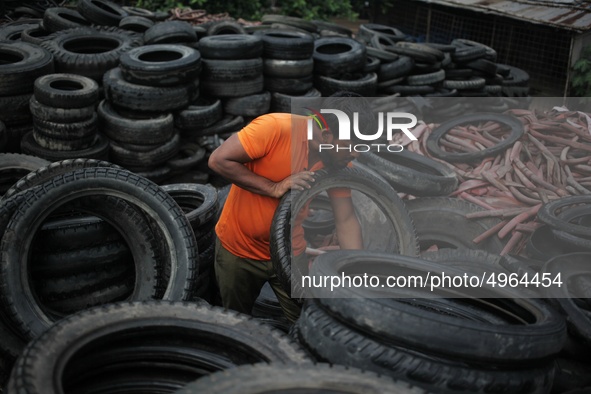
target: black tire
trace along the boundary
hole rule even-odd
[[[313,74],[314,62],[311,57],[304,60],[293,60],[271,59],[267,58],[263,60],[263,72],[265,76],[281,78],[298,78],[307,76]]]
[[[315,24],[309,21],[305,20],[301,18],[282,15],[274,14],[267,14],[262,16],[261,21],[265,24],[282,24],[297,28],[311,33],[316,33],[317,29]]]
[[[263,39],[263,57],[272,59],[295,60],[305,60],[313,57],[314,47],[314,40],[311,35],[294,31],[284,30],[271,29],[257,32],[255,34]]]
[[[5,42],[0,44],[0,55],[5,61],[0,66],[0,96],[13,96],[32,92],[34,81],[39,77],[46,74],[52,73],[54,69],[53,57],[51,53],[44,49],[32,44],[23,42]]]
[[[485,45],[481,43],[470,40],[464,39],[455,39],[451,41],[451,45],[458,47],[455,52],[467,48],[480,48],[484,49],[484,58],[489,61],[496,62],[497,58],[497,54],[494,49]]]
[[[371,56],[367,56],[366,58],[367,62],[363,70],[364,73],[371,73],[375,72],[376,73],[379,71],[381,63],[380,59],[376,57]]]
[[[210,99],[200,98],[192,103],[185,109],[174,114],[174,122],[175,126],[182,131],[191,131],[197,129],[201,129],[212,125],[222,118],[222,107],[220,99]]]
[[[180,137],[178,133],[176,133],[167,141],[161,145],[157,145],[154,149],[140,152],[128,149],[118,143],[111,141],[109,158],[115,163],[122,166],[131,168],[138,167],[153,167],[164,163],[176,156],[180,149]]]
[[[109,146],[108,139],[103,136],[98,134],[94,144],[90,147],[82,150],[58,151],[44,148],[37,143],[34,138],[33,132],[31,131],[24,135],[21,141],[21,149],[23,153],[40,157],[52,162],[55,161],[78,158],[82,158],[104,160],[108,159]]]
[[[220,120],[212,125],[202,129],[196,131],[196,134],[200,136],[212,136],[218,134],[230,133],[238,131],[245,125],[244,120],[242,116],[235,116],[227,114],[223,116]]]
[[[12,126],[30,123],[32,119],[28,104],[32,96],[27,93],[27,94],[15,96],[0,96],[0,121],[2,121],[4,125],[9,127]]]
[[[168,21],[157,23],[146,31],[144,34],[144,41],[146,45],[161,44],[170,44],[195,43],[198,39],[196,33],[189,22],[176,20],[177,21]]]
[[[360,154],[358,160],[377,172],[389,182],[395,190],[417,196],[443,196],[448,195],[455,191],[458,185],[458,181],[456,173],[447,166],[429,158],[412,152],[403,151],[396,153],[385,152],[367,153]]]
[[[310,302],[303,310],[300,318],[296,324],[300,340],[308,347],[318,360],[359,368],[403,380],[424,388],[429,391],[446,394],[466,392],[483,394],[515,392],[544,393],[549,392],[553,373],[552,363],[547,362],[518,367],[512,366],[502,369],[488,363],[476,365],[454,360],[448,357],[437,356],[402,347],[395,344],[385,344],[376,337],[371,337],[346,325],[323,311],[314,302]]]
[[[456,51],[452,55],[452,61],[459,63],[465,63],[476,60],[482,58],[486,56],[487,51],[486,47],[472,41],[460,39],[456,39],[451,41],[451,44],[457,47]]]
[[[342,393],[363,393],[384,394],[388,393],[405,394],[425,394],[425,391],[409,383],[399,382],[371,372],[339,365],[319,364],[315,364],[307,366],[266,365],[254,365],[240,367],[216,373],[189,384],[175,394],[197,394],[207,392],[211,394],[260,394],[270,391],[280,393],[293,391],[308,392],[328,391],[335,394]],[[301,378],[306,375],[306,379]]]
[[[133,84],[124,80],[120,68],[117,67],[108,71],[104,76],[103,81],[103,86],[105,94],[105,98],[116,108],[121,108],[142,113],[165,113],[187,107],[199,92],[199,80],[197,79],[188,84],[168,87],[156,87]]]
[[[353,92],[366,97],[372,97],[375,95],[377,87],[377,75],[374,73],[358,73],[354,74],[348,74],[332,77],[318,75],[315,81],[315,87],[321,92],[323,96],[330,96],[335,93],[341,91]]]
[[[155,387],[166,387],[165,392],[171,392],[193,380],[212,372],[246,364],[261,362],[300,364],[307,362],[308,358],[298,345],[279,332],[245,316],[199,303],[170,303],[153,301],[142,303],[121,303],[97,308],[65,319],[31,343],[17,363],[23,373],[14,373],[9,384],[10,390],[17,387],[29,387],[31,391],[56,393],[46,385],[56,376],[75,391],[94,391],[113,392],[117,387],[140,392],[150,392]],[[129,369],[139,362],[143,364],[141,376]],[[115,377],[108,366],[113,364],[122,366]],[[56,371],[63,362],[66,366],[63,375]],[[125,340],[127,333],[132,333],[132,340]],[[90,349],[78,352],[72,349]],[[168,366],[162,370],[163,362]]]
[[[153,21],[145,17],[139,16],[133,16],[129,15],[131,16],[124,17],[119,23],[118,27],[122,29],[131,31],[137,33],[143,33],[154,25]]]
[[[207,30],[207,36],[221,35],[228,34],[247,34],[243,26],[236,22],[232,21],[217,21],[212,23]]]
[[[366,51],[365,46],[353,39],[341,37],[329,37],[315,40],[314,45],[314,52],[313,56],[315,73],[328,76],[346,73],[354,73],[363,70],[366,63]]]
[[[33,170],[25,176],[24,176],[9,189],[4,196],[3,199],[4,200],[22,191],[42,184],[51,179],[55,176],[78,169],[93,167],[104,167],[120,169],[122,168],[107,161],[103,161],[91,159],[83,159],[67,160],[51,163],[41,159],[38,159],[43,163],[48,163]]]
[[[312,23],[316,25],[317,29],[322,36],[323,32],[329,32],[338,34],[349,37],[353,36],[352,30],[346,27],[342,26],[338,24],[328,22],[320,20],[312,20]]]
[[[472,203],[455,198],[437,197],[439,198],[420,198],[404,202],[405,203],[415,226],[421,249],[425,250],[433,245],[437,245],[441,248],[455,248],[480,249],[497,254],[502,251],[504,244],[497,236],[491,237],[479,244],[474,244],[473,239],[498,223],[498,219],[490,218],[468,219],[464,216],[469,213],[480,212],[482,208]]]
[[[41,25],[36,27],[31,27],[26,29],[22,31],[21,36],[21,41],[38,45],[48,37],[52,32],[46,31]]]
[[[174,119],[171,113],[161,115],[145,119],[132,119],[126,118],[117,113],[105,99],[99,103],[97,112],[99,117],[100,125],[100,130],[111,139],[117,142],[142,144],[143,145],[159,144],[169,140],[174,135]]]
[[[272,92],[272,96],[271,109],[274,112],[278,112],[291,113],[291,99],[294,97],[321,97],[321,93],[316,89],[312,88],[302,95],[290,95],[278,92]]]
[[[332,314],[359,331],[371,333],[385,343],[394,343],[420,351],[443,355],[449,358],[486,362],[497,365],[536,361],[546,359],[556,354],[562,349],[567,337],[565,321],[548,305],[540,300],[522,298],[517,290],[491,287],[484,293],[484,298],[470,296],[467,290],[456,289],[459,299],[420,299],[420,294],[429,293],[429,289],[413,288],[411,293],[413,298],[409,300],[400,299],[400,293],[392,292],[391,296],[396,298],[377,299],[363,296],[370,294],[367,288],[338,290],[338,296],[330,294],[331,288],[312,288],[312,294],[320,305]],[[456,266],[456,259],[447,264],[390,254],[364,251],[337,251],[317,257],[310,271],[310,276],[315,277],[340,273],[357,272],[355,266],[372,265],[375,273],[395,275],[411,268],[416,273],[431,272],[436,275],[444,272],[449,275],[479,274],[493,268],[479,266],[479,262],[471,261],[477,266],[470,271],[470,264],[465,262]],[[436,338],[431,337],[432,332],[438,332]]]
[[[465,67],[479,72],[487,76],[495,77],[497,73],[497,68],[496,63],[485,59],[479,59],[465,64]]]
[[[568,207],[580,209],[584,206],[583,211],[580,211],[581,216],[585,214],[591,214],[591,197],[586,195],[579,196],[570,196],[561,198],[544,204],[538,212],[537,216],[540,221],[550,226],[554,229],[560,230],[569,234],[581,237],[590,238],[591,236],[591,228],[587,226],[571,222],[560,217],[560,212],[567,212]],[[584,204],[579,207],[575,204]]]
[[[524,132],[524,126],[517,118],[507,115],[480,113],[461,116],[440,124],[429,136],[427,140],[427,149],[431,155],[439,159],[450,162],[458,162],[467,163],[481,160],[486,157],[494,156],[504,151],[513,145],[516,141],[520,139]],[[443,151],[439,146],[439,140],[451,129],[459,125],[477,122],[483,122],[490,121],[499,123],[510,128],[510,135],[494,146],[477,152],[467,153],[452,153]]]
[[[225,60],[203,59],[203,66],[202,77],[204,78],[204,82],[217,81],[229,82],[232,81],[242,81],[248,79],[252,79],[262,75],[263,69],[263,63],[262,58],[251,58],[253,59],[231,60]]]
[[[64,139],[57,137],[48,135],[38,131],[34,127],[33,132],[33,138],[39,147],[53,151],[66,152],[85,150],[93,146],[96,140],[96,133],[87,136],[70,139]]]
[[[37,23],[33,23],[36,20],[28,20],[32,23],[27,23],[25,19],[25,22],[9,25],[3,25],[0,29],[0,42],[4,41],[5,42],[13,42],[22,41],[22,32],[26,29],[34,27],[38,27],[40,25]]]
[[[83,208],[93,215],[95,209],[103,216],[124,235],[130,248],[135,249],[136,275],[135,285],[131,299],[140,300],[155,298],[174,300],[185,300],[192,296],[192,282],[198,271],[197,251],[192,230],[181,209],[171,197],[152,183],[127,171],[99,167],[83,169],[57,176],[40,187],[22,193],[28,203],[18,207],[9,222],[3,237],[4,242],[3,259],[8,263],[2,273],[3,290],[2,299],[5,310],[11,311],[14,327],[23,338],[33,339],[47,328],[52,318],[39,308],[31,291],[26,273],[30,269],[27,263],[18,263],[12,268],[9,261],[26,261],[29,248],[35,233],[46,216],[58,206],[81,197],[96,196],[96,205],[105,197],[116,196],[125,207],[140,212],[150,219],[153,236],[161,244],[157,253],[151,248],[131,240],[135,232],[134,228],[121,228],[126,222],[119,217],[119,213],[86,204]],[[155,258],[149,259],[150,253]]]
[[[112,1],[104,0],[79,0],[77,4],[77,8],[81,15],[82,15],[88,20],[98,25],[114,26],[118,26],[121,20],[129,14],[120,6]]]
[[[90,22],[86,19],[77,11],[69,8],[61,7],[53,7],[45,10],[43,17],[43,28],[50,32],[56,32],[62,30],[81,27],[90,25]]]
[[[38,157],[19,154],[4,153],[0,153],[0,194],[7,197],[6,194],[9,189],[23,177],[29,173],[50,164],[48,161]]]
[[[262,56],[263,50],[263,43],[261,38],[257,36],[244,34],[228,34],[224,35],[220,35],[204,37],[199,42],[199,51],[204,59],[232,60],[258,58]]]
[[[395,252],[407,255],[416,256],[418,252],[418,244],[412,221],[402,201],[388,184],[364,171],[353,168],[347,168],[334,172],[328,172],[324,170],[316,171],[314,176],[315,180],[310,189],[299,191],[293,191],[283,196],[275,212],[271,226],[270,245],[271,258],[277,275],[284,289],[294,297],[301,297],[304,292],[297,280],[292,282],[292,268],[291,263],[292,257],[291,232],[292,212],[296,215],[312,197],[323,191],[334,188],[347,188],[359,191],[372,200],[386,217],[388,230],[392,236],[388,241],[380,245],[367,244],[367,248],[372,249],[376,247],[386,248],[390,252]],[[303,273],[293,270],[295,276]]]
[[[144,8],[127,6],[123,6],[122,8],[131,16],[136,16],[143,17],[147,18],[151,20],[155,20],[157,19],[155,13],[149,10]]]
[[[299,95],[303,94],[308,91],[314,87],[313,79],[312,75],[302,77],[298,78],[282,78],[268,77],[264,78],[264,88],[269,91],[276,92],[293,95]]]
[[[406,81],[408,85],[431,85],[439,83],[445,79],[445,71],[441,69],[431,73],[423,74],[419,74],[411,75],[407,76]]]
[[[498,69],[502,70],[506,70],[506,75],[503,75],[504,78],[502,84],[505,87],[527,87],[529,82],[529,74],[525,71],[519,68],[513,66],[502,64],[497,64]]]
[[[372,23],[364,23],[359,26],[359,31],[358,33],[359,37],[368,42],[370,41],[373,36],[377,35],[381,35],[389,38],[394,41],[402,41],[406,39],[406,35],[402,32],[395,28],[390,26]]]
[[[436,87],[429,85],[406,85],[393,85],[381,88],[384,92],[390,94],[394,94],[398,93],[403,96],[424,95],[436,92]]]
[[[484,78],[475,76],[465,80],[443,80],[443,87],[448,89],[467,90],[479,90],[485,87],[486,82]]]
[[[271,101],[271,93],[267,91],[258,94],[228,99],[224,101],[224,113],[232,115],[247,117],[256,117],[268,113],[270,109]]]
[[[212,97],[227,98],[238,97],[255,94],[263,91],[265,87],[263,76],[262,74],[260,75],[246,80],[224,81],[218,81],[206,79],[202,80],[201,86],[204,93]]]
[[[97,105],[99,97],[99,87],[96,81],[83,76],[72,74],[61,74],[59,73],[46,75],[39,78],[35,81],[34,88],[35,99],[40,103],[50,107],[67,108],[80,108]]]
[[[94,112],[91,117],[88,119],[77,122],[70,122],[66,123],[46,121],[39,119],[35,119],[33,123],[34,127],[34,133],[45,137],[69,141],[90,139],[91,143],[94,142],[94,137],[98,130],[97,116]]]
[[[68,29],[54,33],[41,43],[41,46],[51,52],[55,56],[56,71],[62,73],[68,73],[82,75],[100,82],[105,72],[117,66],[121,55],[132,48],[141,45],[141,36],[113,27],[101,27],[89,28]]]
[[[390,80],[404,76],[410,73],[414,66],[414,60],[407,56],[400,56],[397,60],[390,62],[382,62],[379,67],[378,76],[379,80],[382,81]]]
[[[212,222],[215,218],[218,207],[218,203],[217,190],[212,185],[186,184],[168,184],[160,187],[171,196],[183,210],[193,229],[197,230],[200,227]]]
[[[366,47],[367,56],[375,57],[376,58],[380,60],[381,62],[386,63],[392,62],[398,59],[399,57],[397,54],[381,49],[376,48],[369,46]]]
[[[95,112],[95,105],[79,108],[58,108],[44,105],[40,103],[32,96],[30,100],[29,106],[31,114],[33,117],[39,120],[53,122],[59,122],[66,123],[83,121],[91,118]]]
[[[183,45],[163,44],[158,45],[148,45],[132,49],[121,56],[120,61],[120,67],[123,78],[129,82],[149,86],[172,86],[187,83],[199,77],[199,73],[201,69],[201,58],[199,52],[192,48]]]

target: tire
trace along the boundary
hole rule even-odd
[[[485,59],[479,59],[465,64],[465,67],[482,73],[487,76],[495,77],[497,73],[497,68],[496,63]]]
[[[0,96],[13,96],[23,94],[31,93],[33,89],[33,83],[40,76],[54,72],[53,57],[51,53],[35,45],[23,42],[0,43],[0,56],[6,60],[0,67]]]
[[[207,30],[207,36],[221,35],[228,34],[247,34],[243,27],[238,23],[231,21],[215,21]]]
[[[168,21],[157,23],[144,32],[144,41],[146,45],[161,44],[170,44],[195,43],[198,39],[196,33],[189,22],[176,20],[177,21]]]
[[[465,39],[455,39],[450,43],[460,49],[460,50],[466,48],[483,48],[485,53],[484,58],[489,61],[496,62],[497,58],[497,54],[494,49],[485,45],[481,43]],[[456,53],[458,50],[456,48]]]
[[[274,112],[280,112],[291,113],[291,101],[292,97],[321,97],[321,93],[316,89],[312,88],[302,95],[291,95],[285,94],[278,92],[272,92],[271,110]]]
[[[385,152],[367,153],[360,154],[357,160],[367,165],[387,180],[394,189],[400,192],[409,193],[415,196],[443,196],[448,195],[455,191],[458,185],[458,181],[456,173],[447,166],[429,158],[412,152],[403,151],[396,153]]]
[[[479,44],[472,41],[467,40],[455,39],[457,40],[452,40],[451,44],[457,47],[456,51],[452,55],[452,60],[457,63],[465,63],[479,59],[485,57],[487,53],[487,49],[483,46]]]
[[[202,77],[205,79],[204,82],[215,81],[229,82],[234,81],[242,81],[262,76],[263,68],[263,63],[262,58],[251,58],[253,59],[233,60],[221,60],[203,59],[203,66]]]
[[[39,164],[44,164],[37,168],[33,169],[25,176],[24,176],[7,191],[2,200],[4,200],[27,189],[40,185],[58,175],[75,170],[92,167],[103,167],[121,169],[121,167],[106,161],[103,161],[91,159],[83,159],[67,160],[51,163],[45,160],[37,158],[40,160]]]
[[[378,35],[384,36],[396,42],[405,40],[407,38],[406,35],[399,30],[390,26],[378,24],[370,23],[364,23],[359,26],[358,36],[364,40],[369,42],[373,36]]]
[[[43,17],[43,28],[50,32],[55,32],[68,29],[89,26],[91,23],[75,10],[63,7],[53,7],[45,10]]]
[[[445,71],[441,69],[435,72],[424,74],[419,74],[411,75],[407,76],[406,81],[408,85],[431,85],[439,83],[445,79]]]
[[[130,150],[117,143],[112,141],[110,145],[110,157],[113,162],[119,165],[130,168],[139,167],[153,167],[165,163],[177,155],[180,149],[180,137],[178,133],[171,136],[173,137],[161,145],[157,145],[154,149],[141,152]]]
[[[267,14],[262,16],[261,21],[265,24],[275,24],[273,23],[288,25],[295,28],[304,30],[311,33],[316,33],[317,29],[315,24],[309,21],[300,18],[282,15],[271,14]]]
[[[120,303],[93,309],[65,319],[34,342],[25,350],[16,365],[23,366],[22,373],[14,373],[9,384],[10,389],[18,387],[28,387],[33,391],[54,393],[47,385],[55,375],[77,391],[94,391],[113,392],[118,387],[134,387],[139,392],[151,392],[150,387],[167,387],[167,392],[182,386],[189,380],[193,380],[215,371],[255,362],[301,364],[309,361],[304,352],[286,336],[245,316],[202,304],[151,302],[141,303]],[[94,340],[90,340],[92,349],[85,358],[84,364],[77,361],[83,354],[72,350],[80,348],[90,334]],[[108,369],[106,360],[113,360],[122,367],[115,379]],[[136,365],[140,360],[146,373],[141,376],[127,370],[126,366]],[[66,368],[64,376],[57,372],[57,366],[64,362],[73,369]],[[121,341],[127,332],[133,333],[133,339],[121,347]],[[97,372],[96,379],[79,380],[75,377]],[[166,371],[162,370],[162,361],[168,365]],[[229,356],[220,359],[221,352]],[[72,376],[71,382],[66,376]]]
[[[376,73],[378,72],[380,68],[381,62],[377,57],[367,56],[367,62],[363,70],[364,73]]]
[[[118,26],[121,20],[129,14],[120,6],[112,1],[104,0],[79,0],[77,4],[77,8],[81,15],[82,15],[87,19],[97,25],[114,26]]]
[[[263,72],[265,76],[280,78],[299,78],[311,75],[313,74],[314,63],[311,57],[304,60],[292,60],[270,59],[269,58],[263,59]]]
[[[247,59],[258,58],[262,56],[263,52],[263,43],[261,38],[257,36],[242,34],[228,34],[224,35],[220,35],[204,37],[199,42],[199,48],[202,58],[207,59],[230,60]]]
[[[222,117],[219,121],[208,127],[200,130],[196,131],[196,134],[200,136],[211,136],[219,134],[230,133],[238,131],[245,126],[244,120],[242,116],[234,116],[227,114]]]
[[[174,134],[174,121],[171,113],[161,115],[145,119],[132,119],[126,118],[118,114],[116,110],[112,108],[106,100],[102,100],[99,105],[97,112],[99,117],[100,125],[100,130],[111,139],[117,142],[142,144],[143,145],[159,144],[169,140]]]
[[[95,80],[82,76],[73,74],[58,74],[45,75],[39,78],[35,81],[34,88],[35,99],[40,103],[50,107],[71,108],[81,108],[91,106],[96,106],[99,98],[99,87]]]
[[[155,20],[157,19],[155,13],[147,9],[136,7],[126,6],[121,7],[131,16],[136,16],[143,17],[147,18],[151,20]]]
[[[293,95],[299,95],[304,94],[308,91],[314,87],[313,79],[312,75],[308,75],[300,78],[284,78],[266,77],[264,80],[264,88],[269,91],[276,92]]]
[[[522,123],[518,119],[511,116],[496,114],[477,113],[475,114],[461,116],[441,124],[430,134],[427,140],[427,149],[431,155],[439,159],[453,163],[457,162],[468,163],[480,160],[486,157],[495,156],[512,146],[516,141],[520,139],[524,132],[524,128]],[[478,152],[464,153],[452,153],[443,151],[439,146],[439,141],[448,131],[457,126],[473,122],[482,122],[489,121],[496,122],[509,127],[511,130],[509,136],[491,148],[487,148]]]
[[[315,40],[314,45],[314,67],[315,73],[327,76],[336,75],[344,73],[354,73],[362,70],[366,63],[366,50],[364,45],[350,38],[338,37],[329,37]]]
[[[31,94],[23,94],[25,95],[11,96],[0,96],[0,120],[4,125],[9,127],[12,126],[30,123],[32,119],[28,104],[31,98]]]
[[[22,41],[22,32],[26,29],[34,27],[38,27],[40,25],[37,23],[28,23],[20,23],[9,25],[3,25],[0,29],[0,42],[4,41],[8,43]],[[34,19],[28,21],[32,22],[38,19]]]
[[[34,125],[34,133],[52,139],[64,140],[65,141],[84,140],[88,139],[93,142],[97,133],[98,127],[97,117],[95,113],[93,113],[91,118],[79,122],[61,123],[35,119],[33,123]]]
[[[182,131],[192,131],[192,130],[205,128],[214,124],[222,118],[222,107],[220,99],[210,99],[200,98],[192,103],[185,109],[174,114],[174,126]]]
[[[385,63],[389,63],[394,61],[398,59],[400,57],[396,54],[382,49],[375,48],[367,45],[366,49],[367,55],[378,59],[382,62]]]
[[[129,15],[131,16],[124,17],[119,23],[118,27],[125,30],[131,31],[137,33],[143,33],[154,25],[153,21],[145,17],[139,16],[133,16]]]
[[[544,204],[538,212],[537,219],[553,228],[553,229],[562,231],[572,235],[587,238],[591,238],[591,229],[587,226],[571,222],[561,217],[560,212],[563,214],[568,212],[568,207],[572,209],[577,206],[574,204],[586,204],[576,208],[586,207],[579,211],[581,216],[591,214],[591,208],[589,208],[589,204],[591,204],[591,197],[586,195],[581,196],[570,196],[561,198]]]
[[[132,48],[141,45],[141,36],[113,27],[105,27],[69,29],[57,32],[49,36],[40,44],[55,56],[56,71],[62,73],[68,73],[81,75],[93,79],[97,82],[101,81],[105,72],[117,66],[121,55]]]
[[[84,150],[89,148],[95,144],[96,138],[96,134],[92,134],[87,136],[70,139],[66,139],[58,138],[44,134],[34,129],[33,132],[33,138],[37,145],[41,147],[52,151],[67,152]]]
[[[4,153],[0,153],[0,194],[6,196],[7,191],[20,179],[32,171],[34,171],[49,164],[49,162],[38,157],[19,154]]]
[[[105,94],[105,98],[117,109],[121,108],[142,113],[164,113],[181,109],[188,106],[199,92],[199,80],[197,79],[188,84],[170,87],[156,87],[133,84],[124,80],[120,68],[117,67],[108,71],[104,76],[103,81],[103,86]]]
[[[414,60],[407,56],[400,56],[397,60],[390,62],[385,62],[381,63],[379,69],[378,73],[378,77],[380,81],[392,80],[393,79],[405,76],[410,73],[414,66]]]
[[[210,185],[184,184],[161,185],[161,188],[171,196],[183,210],[193,229],[197,229],[214,220],[218,207],[217,189]]]
[[[502,64],[498,64],[497,66],[499,70],[506,70],[506,75],[503,75],[504,78],[502,84],[505,87],[527,87],[530,79],[529,74],[525,71],[516,67],[508,65]]]
[[[498,223],[498,219],[490,218],[468,219],[464,216],[469,213],[479,212],[483,209],[472,203],[455,198],[437,197],[439,198],[420,198],[404,202],[407,208],[415,226],[421,249],[425,250],[434,244],[441,248],[452,248],[481,249],[491,253],[499,254],[503,250],[504,244],[497,236],[491,237],[479,244],[474,244],[473,239]],[[455,231],[450,231],[451,227]]]
[[[403,380],[424,388],[428,391],[447,394],[464,392],[477,393],[497,393],[518,392],[541,393],[549,392],[553,373],[552,363],[546,362],[519,367],[513,366],[502,369],[489,364],[483,365],[468,364],[447,357],[437,356],[402,347],[396,344],[385,344],[376,337],[371,337],[346,325],[323,311],[312,301],[305,306],[296,325],[300,339],[320,361],[330,362],[376,372],[383,375]]]
[[[293,60],[304,60],[309,59],[313,56],[314,50],[314,38],[308,34],[292,31],[284,30],[270,29],[257,32],[254,34],[261,37],[263,42],[263,57],[272,59]]]
[[[458,300],[424,299],[420,302],[420,297],[431,290],[417,288],[405,293],[414,298],[405,300],[400,298],[400,292],[387,292],[381,296],[396,298],[377,299],[363,296],[369,294],[366,289],[338,289],[338,296],[329,295],[331,288],[312,288],[312,294],[320,305],[331,314],[357,330],[370,333],[385,343],[393,343],[416,350],[436,354],[459,361],[486,362],[499,366],[504,364],[508,367],[518,362],[533,362],[549,358],[561,350],[567,338],[565,321],[551,307],[540,300],[522,298],[516,290],[491,287],[483,293],[483,298],[470,294],[469,290],[455,289]],[[432,272],[436,275],[442,272],[450,275],[479,274],[490,267],[476,265],[472,272],[468,262],[456,266],[456,259],[447,264],[383,253],[363,251],[337,251],[317,257],[310,271],[310,277],[321,277],[332,274],[354,272],[361,265],[371,265],[376,273],[393,275],[411,268],[415,272]],[[432,337],[432,332],[438,332],[437,338]],[[471,301],[462,301],[462,297],[466,297]]]
[[[267,91],[259,94],[227,99],[224,103],[224,113],[244,117],[256,117],[268,113],[270,109],[271,101],[271,93]]]
[[[386,217],[385,221],[388,221],[388,230],[393,232],[393,237],[389,238],[387,246],[367,244],[365,248],[386,247],[387,251],[414,256],[418,254],[418,244],[412,221],[402,201],[388,184],[364,171],[353,168],[346,168],[334,173],[323,170],[316,171],[314,176],[315,180],[311,188],[303,191],[293,191],[283,196],[272,220],[270,240],[270,248],[271,258],[277,275],[284,289],[295,298],[303,296],[303,290],[297,280],[292,282],[292,272],[291,261],[292,257],[291,234],[292,212],[300,212],[310,198],[323,191],[333,188],[348,188],[362,192],[372,200]],[[299,273],[294,269],[294,275]]]
[[[262,92],[265,88],[263,76],[261,75],[246,80],[228,81],[218,81],[203,79],[201,84],[203,92],[211,97],[224,98],[240,97],[255,94]]]
[[[29,107],[31,114],[34,118],[42,121],[67,123],[83,121],[92,118],[95,113],[95,105],[79,108],[58,108],[44,105],[40,103],[32,96],[29,103]]]
[[[345,393],[349,392],[383,394],[389,393],[406,394],[423,394],[425,391],[408,383],[394,381],[384,376],[354,368],[350,368],[339,365],[317,364],[306,366],[277,366],[261,364],[241,367],[216,373],[189,384],[179,390],[176,394],[196,394],[206,392],[213,394],[260,394],[266,391],[285,392],[293,391],[312,392],[328,391],[332,393]],[[304,381],[301,376],[307,376]]]
[[[486,82],[484,78],[480,77],[471,77],[470,79],[464,80],[443,80],[443,87],[448,89],[467,90],[479,90],[485,87]]]
[[[123,78],[129,82],[142,85],[162,87],[171,86],[189,83],[199,77],[201,69],[201,58],[199,52],[194,49],[182,45],[164,44],[158,45],[148,45],[132,49],[121,56],[120,61],[120,67]]]
[[[48,37],[52,33],[39,26],[31,27],[26,29],[22,31],[21,36],[21,41],[33,44],[38,45]]]
[[[52,162],[69,159],[80,158],[104,160],[108,159],[109,145],[108,140],[103,136],[99,134],[96,136],[95,143],[88,148],[80,150],[60,151],[48,149],[41,146],[35,141],[33,132],[31,131],[24,135],[23,139],[21,141],[21,149],[23,153],[40,157]]]
[[[375,73],[359,74],[352,74],[342,75],[338,77],[329,77],[321,75],[317,76],[315,86],[322,94],[324,96],[330,96],[337,92],[344,91],[353,92],[366,97],[374,97],[377,87],[377,76]]]
[[[27,258],[27,251],[37,229],[45,217],[58,206],[83,196],[98,196],[97,203],[104,197],[117,196],[126,208],[134,208],[150,219],[154,238],[162,243],[160,252],[151,259],[147,258],[155,249],[130,241],[136,231],[132,228],[117,228],[122,235],[130,237],[126,240],[130,248],[135,248],[136,274],[135,286],[130,299],[141,300],[153,298],[181,300],[190,298],[192,291],[192,280],[197,274],[198,267],[197,254],[193,233],[187,220],[182,211],[171,197],[152,183],[127,171],[98,167],[83,169],[57,176],[41,186],[23,193],[27,203],[20,206],[12,216],[3,237],[3,258],[8,264],[1,274],[3,285],[2,298],[5,309],[11,311],[14,326],[23,338],[31,339],[39,335],[48,327],[52,319],[39,308],[29,288],[26,273],[28,269],[27,264],[16,264],[13,269],[8,262]],[[84,206],[91,215],[97,209],[114,227],[123,226],[124,221],[119,218],[115,212]]]

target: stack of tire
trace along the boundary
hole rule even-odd
[[[32,120],[29,108],[29,101],[32,95],[35,80],[39,77],[54,72],[54,64],[52,54],[39,46],[24,42],[14,41],[12,42],[0,42],[0,55],[4,60],[0,66],[0,152],[8,152],[19,153],[21,137],[32,130]]]
[[[103,80],[105,96],[98,109],[102,131],[111,139],[111,161],[155,181],[162,181],[172,174],[171,168],[165,164],[178,155],[180,147],[180,134],[174,127],[173,111],[184,109],[199,96],[199,74],[201,67],[201,58],[199,52],[192,48],[183,45],[169,44],[158,44],[138,47],[133,49],[121,56],[120,67],[113,68],[106,73]]]
[[[34,86],[34,95],[30,101],[30,108],[33,118],[33,131],[26,134],[21,141],[21,150],[25,153],[41,157],[50,161],[57,161],[72,158],[88,158],[108,160],[108,142],[106,138],[98,133],[98,123],[95,109],[97,105],[99,96],[99,86],[94,80],[79,75],[58,73],[44,76],[37,79]]]
[[[290,97],[297,96],[313,97],[321,95],[313,88],[314,59],[313,61],[314,39],[310,34],[286,29],[271,29],[255,32],[255,36],[261,37],[263,45],[264,66],[263,70],[265,83],[265,89],[272,93],[267,93],[267,110],[260,113],[268,112],[271,104],[274,112],[290,112]],[[262,105],[259,110],[265,110]],[[225,110],[231,109],[226,105]]]
[[[373,72],[366,72],[367,62],[366,46],[352,38],[342,37],[324,37],[314,41],[314,68],[315,76],[314,85],[321,92],[322,96],[329,96],[339,91],[348,91],[370,97],[375,96],[377,85],[377,74]]]

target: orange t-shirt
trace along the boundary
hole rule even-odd
[[[259,116],[237,134],[240,142],[252,161],[244,164],[248,169],[274,182],[278,182],[295,173],[302,171],[307,167],[308,153],[307,128],[307,117],[281,113],[275,113]],[[216,227],[217,235],[223,247],[238,257],[260,260],[270,260],[270,228],[275,211],[279,203],[279,199],[252,193],[233,184]]]

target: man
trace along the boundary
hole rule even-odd
[[[269,281],[287,318],[293,323],[299,315],[301,309],[281,286],[274,272],[269,249],[270,230],[272,219],[281,197],[290,190],[305,190],[314,182],[314,171],[324,167],[331,168],[344,167],[359,154],[345,149],[320,152],[320,144],[344,145],[349,146],[352,141],[339,141],[335,123],[329,128],[322,127],[322,122],[313,122],[313,139],[307,140],[308,117],[283,113],[261,115],[240,131],[229,138],[211,155],[208,163],[211,169],[233,183],[216,228],[217,237],[216,244],[215,271],[224,307],[245,313],[250,313],[262,286]],[[359,222],[356,216],[349,191],[340,190],[330,194],[338,240],[342,249],[359,249],[363,247]]]

